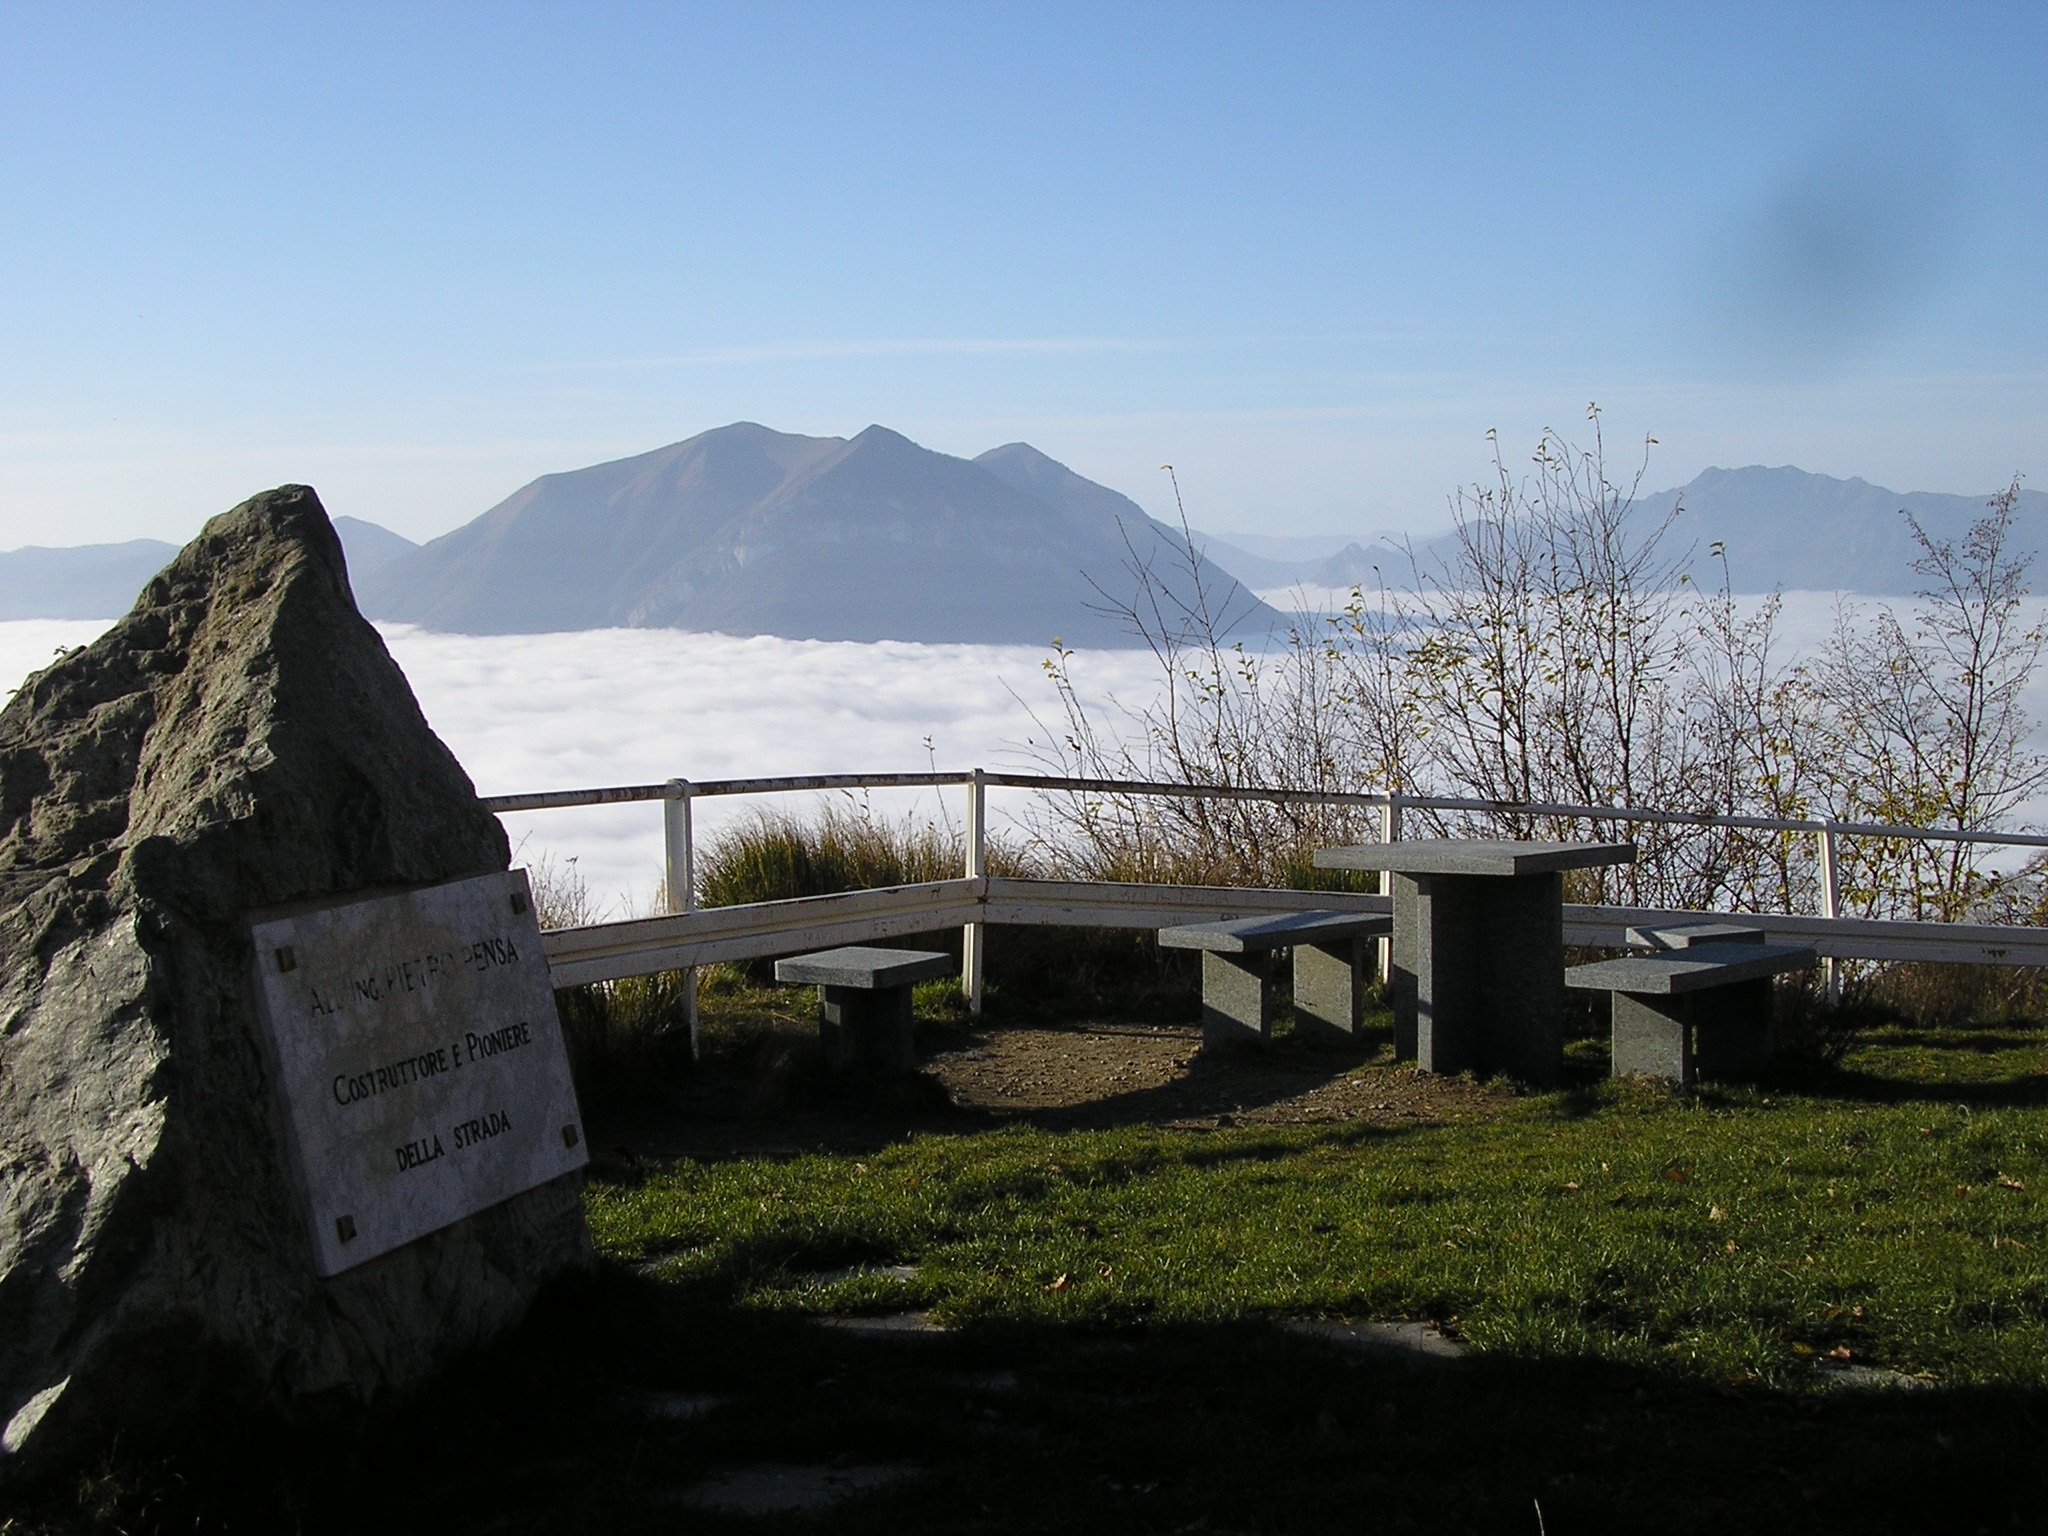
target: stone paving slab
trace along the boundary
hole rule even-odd
[[[1419,1360],[1446,1361],[1464,1358],[1469,1353],[1468,1346],[1444,1336],[1435,1325],[1425,1322],[1397,1321],[1358,1321],[1315,1319],[1284,1320],[1278,1325],[1283,1332],[1349,1348],[1400,1355]]]
[[[899,1313],[861,1316],[826,1316],[815,1319],[818,1325],[858,1337],[889,1338],[927,1337],[940,1335],[949,1331],[924,1311],[908,1311]]]
[[[902,1283],[914,1281],[919,1275],[918,1266],[909,1264],[882,1265],[855,1265],[828,1271],[812,1272],[802,1276],[810,1284],[824,1286],[857,1279],[879,1279]]]
[[[729,1395],[697,1394],[673,1391],[653,1391],[631,1395],[629,1402],[649,1418],[678,1422],[701,1420],[733,1400]]]
[[[897,1483],[920,1474],[921,1468],[906,1465],[822,1466],[787,1464],[764,1464],[722,1472],[682,1492],[679,1502],[695,1507],[756,1516],[810,1513],[826,1509],[856,1494]]]
[[[1814,1362],[1814,1371],[1824,1386],[1837,1389],[1890,1390],[1926,1390],[1935,1388],[1939,1383],[1928,1377],[1911,1375],[1883,1368],[1833,1360],[1821,1359]]]

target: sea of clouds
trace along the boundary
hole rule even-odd
[[[801,774],[1045,768],[1037,753],[1064,718],[1044,668],[1047,652],[1029,647],[804,641],[642,629],[479,637],[387,625],[380,629],[433,726],[486,795],[619,785]],[[505,819],[522,863],[575,872],[602,916],[651,911],[662,876],[661,807],[653,802],[507,815]],[[1159,695],[1157,662],[1147,651],[1076,652],[1070,667],[1085,701],[1105,719],[1116,706],[1142,706]],[[67,648],[91,641],[112,621],[0,622],[0,695]],[[1835,613],[1836,593],[1787,593],[1781,630],[1787,655],[1808,651],[1824,641]],[[874,791],[865,804],[878,816],[953,819],[961,816],[962,791]],[[783,795],[700,800],[695,820],[701,841],[764,807],[801,809],[819,796]],[[1027,792],[992,790],[990,820],[999,827],[1029,813]],[[2048,673],[2028,691],[2034,721],[2048,723]],[[2024,810],[2028,821],[2048,820],[2048,801]],[[2048,751],[2048,725],[2036,730],[2035,749]],[[2034,599],[2028,617],[2039,623],[2046,605]],[[1868,615],[1878,600],[1849,599]]]
[[[1047,651],[1027,647],[802,641],[643,629],[480,637],[379,625],[428,718],[485,794],[781,775],[1038,767],[1032,753],[1062,716],[1044,671]],[[651,910],[662,875],[661,807],[640,803],[508,815],[505,820],[523,863],[573,864],[597,908],[612,915]],[[0,622],[0,693],[65,649],[94,639],[111,621]],[[1147,652],[1077,652],[1071,666],[1091,704],[1144,701],[1158,690],[1156,664]],[[875,791],[867,802],[877,816],[960,819],[962,790]],[[800,807],[818,796],[700,800],[694,816],[700,839],[765,805]],[[1023,794],[991,791],[991,819],[998,825],[1025,810]]]

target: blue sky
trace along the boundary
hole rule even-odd
[[[849,434],[877,420],[951,453],[1022,438],[1162,511],[1173,461],[1198,525],[1285,534],[1436,526],[1449,489],[1484,472],[1488,428],[1518,457],[1546,424],[1574,430],[1593,398],[1622,448],[1656,434],[1651,486],[1677,485],[1708,464],[1786,463],[1909,489],[1990,491],[2016,470],[2048,485],[2048,73],[2048,6],[937,5],[39,6],[0,7],[0,546],[188,535],[203,517],[270,483],[310,480],[331,507],[423,537],[462,523],[536,474],[643,450],[743,417],[791,431]]]

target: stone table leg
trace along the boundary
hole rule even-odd
[[[1473,952],[1474,880],[1454,876],[1394,874],[1394,919],[1390,989],[1394,1011],[1396,1057],[1413,1060],[1425,1071],[1448,1074],[1479,1067],[1481,1050],[1476,1013],[1478,955]]]
[[[1536,1086],[1552,1085],[1562,1076],[1562,1042],[1565,996],[1561,874],[1554,872],[1479,881],[1478,928],[1472,940],[1480,963],[1480,1006],[1484,1019],[1483,1071],[1505,1073]]]
[[[1293,947],[1293,1003],[1296,1034],[1306,1040],[1344,1041],[1354,1038],[1359,1027],[1364,979],[1363,941],[1342,940],[1328,944],[1298,944]]]
[[[1611,992],[1611,1076],[1618,1077],[1637,1075],[1654,1077],[1688,1085],[1694,1080],[1692,997]]]
[[[821,987],[820,1028],[827,1061],[834,1069],[889,1073],[915,1072],[917,1064],[913,1035],[912,990],[908,985],[869,989],[827,985]]]
[[[1394,935],[1390,989],[1394,1006],[1397,1054],[1434,1073],[1506,1073],[1541,1086],[1556,1081],[1562,1065],[1563,971],[1561,878],[1555,873],[1506,877],[1396,874],[1394,881]]]
[[[1205,1050],[1248,1044],[1264,1045],[1271,1039],[1272,999],[1267,977],[1271,957],[1267,953],[1233,954],[1204,950],[1201,955],[1203,1036]]]

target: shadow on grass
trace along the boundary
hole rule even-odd
[[[1105,1130],[1164,1125],[1254,1112],[1310,1093],[1385,1055],[1391,1031],[1367,1028],[1353,1041],[1328,1045],[1282,1038],[1269,1047],[1199,1054],[1190,1069],[1163,1083],[1103,1093],[1061,1104],[999,1108],[955,1103],[933,1071],[891,1077],[834,1071],[826,1065],[813,1023],[758,1030],[742,1046],[628,1096],[602,1093],[585,1098],[594,1148],[611,1176],[630,1179],[649,1162],[683,1155],[706,1161],[799,1155],[816,1150],[861,1155],[918,1135],[975,1134],[1014,1125],[1050,1131]],[[922,1056],[982,1048],[991,1037],[957,1022],[919,1020],[918,1039]],[[1058,1023],[1039,1025],[1044,1031],[1158,1036],[1158,1025]]]
[[[1593,1363],[1480,1357],[1439,1363],[1357,1352],[1255,1323],[1103,1329],[1005,1325],[896,1340],[852,1337],[789,1315],[733,1310],[708,1291],[663,1285],[615,1270],[551,1296],[526,1327],[410,1403],[317,1435],[214,1422],[182,1444],[127,1448],[92,1476],[12,1507],[12,1533],[193,1530],[597,1532],[752,1531],[786,1524],[681,1506],[686,1491],[723,1472],[766,1465],[915,1471],[815,1515],[804,1528],[829,1533],[944,1531],[1326,1532],[1336,1530],[1536,1532],[1549,1532],[1960,1531],[2035,1529],[2048,1486],[2048,1397],[2011,1391],[1772,1391]]]
[[[1910,1103],[1947,1104],[1979,1109],[2026,1107],[2048,1104],[2048,1072],[2001,1080],[1963,1080],[1917,1079],[1838,1068],[1807,1089],[1814,1097],[1873,1103]]]

